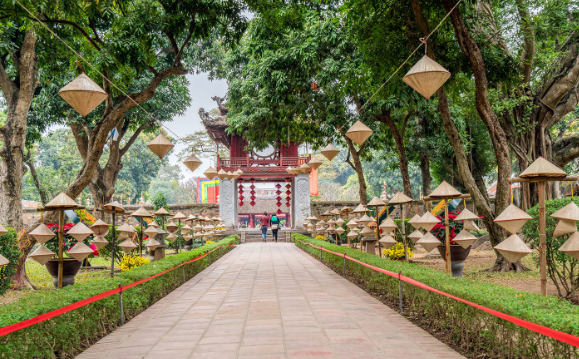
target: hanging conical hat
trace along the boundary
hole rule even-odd
[[[90,235],[94,234],[94,232],[83,223],[79,222],[70,229],[67,233],[80,242]]]
[[[404,193],[400,191],[387,203],[391,205],[410,203],[408,202],[412,202],[412,198],[409,197],[404,194]]]
[[[373,230],[366,226],[364,226],[360,232],[361,235],[365,237],[368,237],[374,234],[375,232]]]
[[[408,238],[412,239],[415,243],[418,239],[422,238],[423,234],[417,229],[414,231],[409,235],[408,234]]]
[[[336,221],[336,225],[340,226],[346,222],[341,218],[338,218]]]
[[[244,173],[241,169],[239,169],[235,172],[240,176]]]
[[[429,212],[425,212],[423,216],[422,216],[420,220],[421,226],[423,228],[427,231],[429,232],[437,224],[440,223],[440,220]]]
[[[576,220],[561,219],[558,223],[554,229],[552,237],[556,238],[560,236],[572,233],[577,232]]]
[[[172,150],[174,146],[166,137],[163,133],[159,133],[159,135],[146,146],[153,152],[161,159],[166,155]]]
[[[63,192],[62,192],[54,198],[48,203],[43,207],[46,209],[74,207],[78,207],[78,204],[71,198]]]
[[[147,217],[152,217],[152,214],[143,207],[140,207],[139,209],[131,214],[132,217],[136,217],[140,218]]]
[[[121,226],[117,228],[117,231],[122,232],[129,233],[133,233],[134,229],[130,225],[125,222]]]
[[[340,210],[336,208],[335,208],[329,213],[336,215],[340,215]]]
[[[428,99],[446,82],[451,75],[449,71],[433,60],[426,55],[424,55],[421,60],[416,63],[407,73],[403,78],[403,81],[424,97]]]
[[[188,241],[189,240],[193,238],[193,236],[189,234],[184,235],[182,236],[184,240]]]
[[[186,234],[188,231],[192,229],[189,225],[185,224],[185,225],[181,227],[181,232],[182,234]]]
[[[156,222],[157,221],[153,221],[147,226],[157,228],[158,230],[159,226]]]
[[[353,211],[354,210],[350,207],[344,206],[346,207],[343,207],[340,211],[341,214],[347,214]]]
[[[579,220],[579,208],[574,202],[570,202],[570,203],[560,209],[551,215],[551,217],[562,219],[572,220],[576,221]]]
[[[427,252],[431,252],[434,249],[439,245],[442,243],[432,234],[433,233],[428,232],[420,238],[416,243],[417,244],[421,245]]]
[[[341,234],[345,232],[345,229],[341,227],[337,227],[335,231],[339,234],[341,235]]]
[[[202,163],[202,161],[193,154],[191,154],[188,158],[184,160],[183,164],[192,171],[195,171]]]
[[[364,226],[371,222],[372,220],[372,218],[365,214],[361,218],[357,220],[358,223],[364,225]]]
[[[89,242],[91,242],[91,244],[93,244],[98,248],[96,249],[100,249],[107,245],[109,242],[102,236],[95,236],[93,240]]]
[[[127,239],[118,244],[118,246],[122,248],[125,253],[128,253],[138,247],[138,246],[129,239]]]
[[[187,218],[186,215],[181,212],[177,212],[173,217],[173,220],[183,220]]]
[[[165,238],[168,240],[172,242],[173,242],[179,237],[174,233],[169,233],[169,235]]]
[[[327,221],[327,224],[330,225],[335,225],[336,222],[332,219],[331,219]]]
[[[40,225],[35,228],[36,229],[28,234],[32,235],[41,245],[45,243],[49,240],[55,237],[55,233],[48,228],[44,223],[41,223]]]
[[[459,197],[461,196],[461,193],[445,181],[444,181],[434,190],[433,190],[429,197],[434,198],[443,198],[447,199]]]
[[[465,229],[477,231],[480,231],[480,229],[476,224],[474,221],[470,220],[465,220],[464,223],[463,228]]]
[[[82,242],[78,242],[78,243],[74,245],[74,247],[70,249],[67,253],[78,261],[81,262],[89,255],[93,253],[93,250]]]
[[[226,179],[230,180],[234,178],[233,172],[229,171],[227,171]]]
[[[462,247],[466,249],[467,248],[478,239],[467,230],[463,229],[453,240],[457,243]]]
[[[154,239],[155,238],[150,237],[145,246],[150,250],[155,250],[158,246],[162,245],[159,242]]]
[[[353,210],[353,213],[365,213],[367,210],[364,205],[360,204]]]
[[[566,177],[568,174],[555,165],[542,157],[539,157],[526,169],[518,176],[523,178],[527,177]]]
[[[391,235],[386,234],[380,238],[379,242],[384,248],[388,249],[397,243],[395,239],[390,236]]]
[[[120,212],[124,212],[125,211],[118,201],[113,201],[103,206],[103,209],[110,211]]]
[[[217,174],[218,173],[214,168],[210,166],[203,174],[209,179],[213,179]]]
[[[511,204],[498,216],[493,221],[500,225],[508,231],[513,234],[517,232],[528,220],[532,219],[532,217],[517,207],[513,204]]]
[[[105,222],[99,219],[91,225],[91,228],[95,234],[96,235],[101,236],[105,236],[109,231],[109,225]]]
[[[393,230],[397,228],[397,226],[395,222],[389,217],[388,217],[380,224],[379,228],[383,229],[384,230],[386,234],[390,234]]]
[[[347,235],[348,238],[356,238],[358,235],[357,231],[353,230],[351,230]]]
[[[202,226],[199,224],[198,224],[193,227],[195,231],[197,231],[202,230]]]
[[[310,167],[315,170],[322,164],[322,161],[313,156],[312,157],[308,163],[309,167]]]
[[[303,174],[307,173],[311,170],[310,166],[306,163],[304,163],[298,167],[300,168],[300,169]]]
[[[217,177],[221,180],[223,180],[227,175],[227,173],[228,172],[224,171],[224,169],[220,169],[217,173]]]
[[[8,264],[9,264],[8,258],[7,260],[3,255],[0,254],[0,267],[4,266]]]
[[[344,134],[353,141],[360,146],[372,135],[373,131],[359,120]]]
[[[466,208],[464,208],[460,213],[454,220],[454,221],[458,221],[475,220],[479,219],[479,217]]]
[[[195,232],[194,235],[195,238],[201,238],[203,235],[203,233],[201,232]]]
[[[174,223],[172,221],[168,223],[167,222],[166,229],[167,231],[172,234],[176,233],[178,229],[178,226]]]
[[[170,216],[170,214],[163,206],[156,211],[154,213],[155,216]]]
[[[59,91],[59,95],[72,107],[84,117],[93,110],[107,98],[107,93],[96,83],[83,72],[79,76],[65,86]]]
[[[318,222],[317,223],[318,226],[322,226],[326,224],[327,223],[323,220],[321,220]]]
[[[1,223],[0,225],[0,236],[2,236],[7,233],[9,232]]]
[[[330,161],[341,151],[332,144],[330,143],[321,151],[322,155],[323,155]]]
[[[373,198],[367,205],[367,207],[374,207],[381,206],[385,206],[386,204],[384,201],[377,197],[373,197]]]
[[[241,175],[238,171],[233,171],[231,177],[231,178],[236,179]]]
[[[579,260],[579,232],[576,232],[571,235],[563,245],[558,249],[559,251],[564,252],[576,259]]]
[[[532,253],[532,250],[525,244],[523,240],[519,238],[515,233],[493,248],[497,250],[505,257],[505,259],[511,263],[515,263],[528,254]]]
[[[290,166],[289,165],[286,169],[286,173],[287,172],[291,174],[293,174],[293,168]]]
[[[346,225],[348,228],[352,229],[357,227],[358,226],[358,222],[354,221],[356,220],[353,220],[353,219],[349,221]]]
[[[421,221],[420,223],[421,217],[421,216],[417,214],[416,214],[407,222],[410,224],[416,229],[418,230],[421,226]]]
[[[331,225],[326,229],[329,233],[333,233],[332,234],[335,232],[336,228],[335,226]]]
[[[46,247],[44,245],[40,245],[33,253],[29,254],[29,257],[35,260],[42,265],[46,264],[55,254],[55,253],[51,251]]]

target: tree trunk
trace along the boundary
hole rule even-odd
[[[42,205],[44,205],[49,202],[49,199],[47,194],[45,190],[42,186],[37,173],[36,170],[33,159],[29,158],[27,158],[25,162],[29,169],[34,182],[35,186],[36,187],[40,197]]]
[[[423,196],[428,196],[431,192],[431,188],[432,178],[430,172],[430,166],[429,155],[426,153],[420,153],[420,165],[422,181],[422,192]]]
[[[349,152],[354,162],[353,165],[348,157],[346,161],[353,168],[356,173],[358,177],[359,183],[359,187],[360,203],[365,205],[368,201],[367,200],[367,187],[360,158],[360,154],[363,150],[364,146],[363,144],[358,152],[356,150],[352,141],[345,135],[345,139],[348,146]]]

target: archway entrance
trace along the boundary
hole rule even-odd
[[[280,220],[282,228],[292,228],[291,217],[291,180],[285,181],[265,181],[261,182],[255,181],[252,184],[251,180],[246,183],[241,183],[242,192],[240,197],[245,199],[238,201],[237,207],[238,219],[238,228],[243,229],[258,228],[260,221],[266,211],[269,216],[276,214]],[[251,185],[255,186],[252,190]],[[252,196],[256,198],[253,201]],[[238,187],[238,194],[240,192]]]

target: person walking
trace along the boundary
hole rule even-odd
[[[270,219],[270,223],[273,237],[275,241],[276,243],[278,239],[278,231],[280,228],[280,223],[279,219],[276,214],[272,214],[271,218]]]
[[[262,234],[262,236],[264,240],[264,242],[266,242],[267,234],[267,230],[269,226],[270,228],[270,219],[266,211],[263,215],[260,219],[260,222]]]

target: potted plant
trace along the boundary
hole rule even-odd
[[[392,260],[402,261],[406,261],[405,255],[404,246],[401,242],[398,242],[390,248],[388,249],[384,249],[383,251],[383,255],[388,258]],[[408,258],[413,257],[413,253],[411,249],[409,247],[408,249]]]
[[[458,213],[454,211],[448,213],[449,219],[449,234],[450,246],[451,268],[453,277],[463,277],[464,262],[470,252],[471,246],[465,249],[453,241],[454,237],[463,229],[463,223],[460,221],[453,221],[458,215]],[[437,216],[441,221],[430,231],[441,243],[437,248],[442,258],[446,261],[446,228],[443,217]]]

